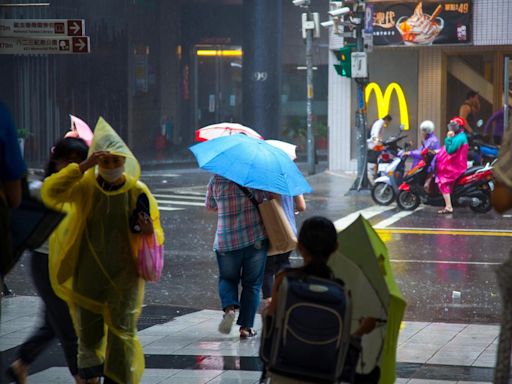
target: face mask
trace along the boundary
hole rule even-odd
[[[116,168],[112,169],[98,168],[98,172],[101,177],[106,181],[111,183],[116,181],[117,180],[123,175],[124,171],[124,166],[123,166]]]

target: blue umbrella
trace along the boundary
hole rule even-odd
[[[312,192],[311,188],[295,164],[285,152],[261,140],[240,134],[218,138],[194,145],[190,149],[196,158],[200,168],[222,176],[243,186],[291,196]]]

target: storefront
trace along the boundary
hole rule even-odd
[[[417,125],[427,119],[435,121],[438,136],[444,137],[446,124],[449,119],[457,115],[468,91],[475,90],[480,94],[481,109],[475,115],[475,119],[488,120],[494,112],[500,109],[510,90],[509,70],[505,66],[506,58],[512,54],[512,29],[508,21],[512,14],[512,4],[507,0],[494,0],[492,7],[485,0],[433,1],[376,1],[368,3],[373,12],[373,50],[369,55],[370,88],[366,92],[368,124],[388,113],[393,116],[392,126],[384,135],[396,134],[401,124],[409,128],[409,138],[418,142]],[[334,79],[338,86],[351,87],[351,103],[344,103],[346,113],[351,116],[350,121],[336,121],[329,116],[330,134],[338,138],[337,129],[350,131],[350,146],[345,142],[332,143],[332,149],[342,147],[344,155],[330,153],[329,169],[355,170],[356,136],[352,117],[356,99],[353,84]],[[331,35],[331,49],[341,42]],[[489,139],[493,133],[488,132]]]

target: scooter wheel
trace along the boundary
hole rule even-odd
[[[492,207],[490,195],[488,192],[483,194],[482,201],[479,205],[475,206],[470,206],[471,210],[477,213],[486,213],[490,211]]]
[[[371,194],[372,198],[377,204],[386,206],[390,204],[394,201],[396,196],[393,187],[383,182],[375,183],[372,189]]]
[[[398,207],[404,210],[411,210],[411,211],[415,209],[419,206],[420,202],[420,200],[419,196],[409,191],[407,191],[403,190],[398,193],[397,200]]]

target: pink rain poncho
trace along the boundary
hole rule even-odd
[[[453,184],[458,177],[466,171],[467,167],[468,143],[466,134],[462,131],[451,137],[445,138],[445,144],[435,158],[436,163],[435,167],[436,177],[436,181],[442,194],[452,193],[451,192]]]

